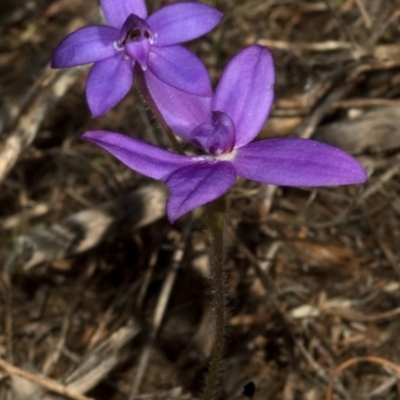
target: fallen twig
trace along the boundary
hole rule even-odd
[[[388,367],[394,371],[398,374],[400,380],[400,367],[393,363],[385,359],[379,357],[371,356],[365,356],[363,357],[356,357],[348,360],[339,366],[333,373],[329,383],[326,396],[326,400],[332,400],[333,396],[332,392],[334,383],[338,376],[346,369],[355,364],[362,362],[366,362],[373,363],[381,365]]]
[[[48,390],[67,397],[74,400],[93,400],[93,399],[83,395],[76,391],[65,386],[54,380],[41,375],[34,374],[26,371],[15,366],[0,358],[0,367],[6,372],[11,375],[16,375],[38,384],[42,386]]]

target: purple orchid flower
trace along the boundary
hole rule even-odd
[[[212,7],[200,3],[188,2],[178,3],[166,6],[148,16],[144,0],[100,0],[101,6],[109,26],[92,26],[81,28],[66,37],[55,51],[51,64],[53,68],[63,68],[92,63],[94,64],[89,74],[86,86],[87,102],[94,117],[104,114],[119,102],[128,92],[133,82],[134,66],[137,62],[143,71],[146,79],[149,70],[162,81],[179,89],[201,96],[210,96],[212,93],[206,69],[199,59],[192,53],[178,44],[200,37],[214,28],[222,20],[223,14]]]
[[[324,186],[363,183],[367,178],[365,170],[355,159],[340,149],[311,140],[296,138],[278,138],[249,143],[260,131],[269,113],[273,99],[274,68],[271,54],[266,48],[255,45],[247,48],[238,54],[226,67],[214,96],[210,98],[199,97],[163,84],[152,74],[147,81],[149,90],[160,111],[168,124],[178,135],[201,149],[205,155],[195,156],[179,155],[121,134],[103,131],[86,132],[82,137],[104,148],[132,169],[152,178],[163,180],[172,191],[166,206],[169,219],[172,223],[182,215],[223,195],[235,182],[237,175],[263,183],[287,186]]]

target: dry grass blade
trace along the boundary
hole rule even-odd
[[[20,115],[18,122],[12,133],[7,138],[0,152],[0,181],[1,183],[18,160],[22,151],[28,147],[35,138],[42,122],[57,102],[75,82],[81,71],[77,69],[57,71],[57,72],[48,68],[43,72],[42,83],[38,89],[38,93],[25,112]]]
[[[10,375],[16,375],[38,384],[42,386],[48,390],[67,397],[74,400],[93,400],[93,399],[83,395],[76,391],[71,389],[66,386],[59,383],[58,382],[44,376],[31,373],[14,366],[10,364],[4,360],[0,359],[0,368]]]
[[[164,283],[161,289],[153,315],[152,324],[148,340],[144,346],[139,359],[139,364],[128,400],[134,400],[138,393],[149,362],[150,353],[160,328],[174,284],[176,277],[182,261],[193,225],[192,218],[186,224],[181,237],[174,253],[170,267],[165,278]]]
[[[120,352],[140,331],[139,327],[134,324],[130,326],[123,327],[114,332],[111,336],[102,342],[93,349],[83,358],[81,362],[65,379],[65,384],[71,389],[81,393],[85,393],[92,389],[108,375],[121,361]]]

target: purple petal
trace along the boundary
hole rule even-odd
[[[125,49],[128,55],[129,55],[135,60],[139,63],[143,70],[146,70],[147,66],[147,62],[149,53],[150,45],[149,41],[146,39],[142,39],[144,40],[136,41],[130,41],[126,44]]]
[[[212,93],[210,81],[207,70],[201,61],[192,53],[188,50],[180,46],[159,47],[153,46],[150,52],[148,63],[148,67],[154,75],[164,82],[181,90],[201,96],[211,96]]]
[[[52,68],[63,68],[86,64],[107,59],[118,53],[113,43],[119,39],[119,31],[114,28],[106,26],[88,26],[77,30],[66,37],[57,48],[54,53],[51,64]]]
[[[153,32],[157,35],[155,45],[160,46],[168,46],[192,40],[201,36],[207,33],[215,27],[223,18],[223,14],[214,8],[204,4],[191,2],[185,2],[168,5],[158,10],[150,16],[147,20],[151,27]]]
[[[169,220],[172,223],[181,216],[195,208],[205,204],[221,196],[235,183],[236,177],[235,169],[230,162],[222,161],[204,161],[193,165],[183,167],[175,171],[172,175],[167,178],[166,183],[171,188],[171,195],[167,203],[167,212]]]
[[[109,152],[131,169],[142,174],[155,179],[163,179],[179,168],[187,166],[196,162],[191,158],[175,154],[153,145],[122,134],[105,131],[91,131],[85,133],[81,138],[91,141]]]
[[[212,119],[212,123],[204,123],[196,127],[191,133],[191,141],[209,154],[218,155],[225,153],[231,152],[235,144],[235,127],[232,120],[227,114],[220,112],[213,112]]]
[[[120,29],[130,14],[134,14],[139,17],[145,19],[147,16],[147,10],[146,5],[144,0],[100,0],[101,6],[105,17],[108,24],[117,28]]]
[[[252,143],[236,150],[236,156],[232,161],[239,175],[255,181],[284,186],[331,186],[361,183],[367,179],[367,173],[357,160],[340,149],[311,140],[296,138],[285,138],[283,139],[271,139]]]
[[[128,92],[133,82],[133,71],[131,61],[124,58],[124,53],[109,59],[95,63],[90,72],[86,84],[86,95],[89,107],[93,116],[99,116],[107,112],[119,102]]]
[[[225,69],[221,78],[213,100],[213,110],[225,112],[231,117],[235,124],[236,128],[236,147],[240,147],[250,142],[260,131],[269,113],[273,100],[273,85],[275,76],[272,56],[267,48],[258,45],[254,45],[243,50],[232,59]]]
[[[202,124],[211,121],[211,112],[210,108],[211,98],[198,96],[179,90],[161,81],[148,70],[145,73],[146,84],[151,96],[155,103],[158,109],[168,126],[178,135],[187,141],[190,141],[190,135],[193,129]]]

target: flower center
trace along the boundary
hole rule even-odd
[[[123,46],[129,41],[139,41],[145,39],[149,40],[152,45],[153,41],[152,34],[149,24],[143,19],[139,17],[134,14],[130,14],[124,23],[121,29],[121,34],[119,44]]]
[[[231,152],[234,147],[236,139],[235,126],[231,118],[223,112],[217,111],[212,112],[212,122],[202,124],[196,127],[191,133],[190,137],[193,144],[204,149],[207,153],[218,156],[222,154]]]
[[[114,44],[117,49],[121,51],[124,50],[126,55],[134,61],[137,61],[141,66],[144,71],[147,66],[147,61],[151,45],[154,43],[154,38],[149,25],[145,20],[133,14],[130,14],[122,26],[120,33],[120,39]]]

